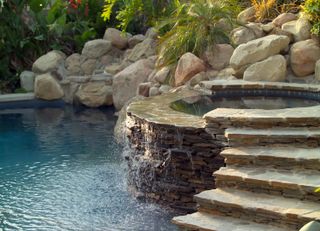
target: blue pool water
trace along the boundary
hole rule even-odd
[[[154,204],[140,202],[134,199],[127,190],[125,174],[125,165],[122,160],[122,149],[115,142],[112,135],[115,119],[111,111],[87,109],[76,109],[69,107],[64,108],[9,110],[0,110],[0,231],[9,230],[60,231],[77,230],[83,231],[96,230],[106,231],[129,230],[139,231],[166,230],[177,230],[169,221],[174,214]]]

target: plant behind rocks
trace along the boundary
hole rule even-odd
[[[312,33],[316,35],[320,35],[320,1],[318,0],[306,0],[304,6],[303,4],[303,8],[308,17],[311,22],[313,26],[311,30]]]

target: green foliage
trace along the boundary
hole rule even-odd
[[[320,1],[318,0],[306,0],[303,6],[303,9],[304,11],[307,15],[313,26],[311,32],[316,35],[320,35]]]
[[[100,15],[102,11],[103,0],[54,0],[5,0],[1,8],[0,17],[0,90],[10,90],[18,87],[19,83],[17,74],[24,69],[30,69],[34,60],[48,51],[54,49],[58,49],[63,51],[68,54],[80,50],[85,42],[98,36],[102,37],[105,27],[105,22],[101,19]]]
[[[315,191],[315,192],[320,193],[320,188],[317,188]]]
[[[202,55],[206,48],[218,43],[229,43],[229,33],[234,23],[234,19],[240,9],[237,6],[235,1],[225,1],[203,0],[193,0],[186,3],[180,4],[169,19],[162,21],[158,28],[168,27],[172,28],[160,38],[159,56],[158,61],[158,66],[163,66],[173,64],[186,52],[191,52],[198,56]]]
[[[115,13],[116,15],[116,20],[118,20],[118,28],[119,28],[125,31],[134,32],[145,32],[147,28],[151,26],[155,26],[160,19],[169,15],[180,5],[180,0],[165,0],[167,1],[159,0],[105,0],[105,4],[103,12],[101,16],[106,20],[110,20]]]

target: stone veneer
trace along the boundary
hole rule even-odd
[[[169,107],[170,103],[180,99],[201,94],[201,92],[182,88],[174,92],[132,103],[128,108],[126,125],[130,145],[134,151],[127,157],[129,166],[129,179],[133,188],[148,198],[171,205],[172,207],[194,209],[193,195],[204,190],[215,188],[212,173],[224,165],[223,159],[219,154],[228,144],[224,136],[225,130],[230,127],[269,128],[276,126],[286,126],[295,125],[295,127],[313,126],[318,125],[320,121],[318,117],[320,106],[309,107],[296,109],[295,108],[275,110],[241,109],[224,109],[220,108],[207,113],[203,118],[175,111]],[[203,94],[208,94],[208,92],[227,91],[234,89],[280,89],[286,91],[303,91],[319,93],[320,87],[309,85],[278,83],[250,82],[240,81],[205,81],[200,84]]]

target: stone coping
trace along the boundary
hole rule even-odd
[[[205,93],[199,91],[191,90],[185,88],[181,88],[173,92],[171,92],[160,95],[161,96],[150,97],[140,101],[134,102],[129,105],[127,109],[127,113],[143,119],[149,122],[158,124],[167,125],[171,125],[176,127],[205,128],[205,121],[202,117],[197,116],[176,111],[171,108],[170,105],[173,102],[187,97],[198,96]]]
[[[250,122],[293,122],[291,123],[301,122],[318,119],[320,124],[320,105],[316,105],[318,106],[303,107],[279,109],[272,110],[254,109],[243,109],[223,108],[219,108],[211,111],[207,113],[203,116],[207,123],[213,123],[218,121],[227,120],[231,122],[241,122],[245,121]],[[228,89],[278,89],[292,91],[303,91],[319,93],[320,95],[320,85],[299,84],[291,83],[256,82],[250,82],[238,80],[239,81],[207,81],[201,82],[202,87],[204,87],[213,91],[217,90]]]
[[[34,93],[18,93],[16,94],[6,94],[0,95],[0,103],[12,102],[19,101],[25,101],[34,100],[35,98],[35,97]]]
[[[224,121],[237,122],[259,122],[263,121],[268,123],[277,122],[285,122],[297,123],[311,120],[320,122],[320,106],[289,108],[272,110],[254,109],[217,108],[205,114],[202,118],[198,116],[176,111],[171,108],[170,104],[175,101],[189,97],[203,95],[207,95],[211,92],[227,89],[273,89],[315,92],[320,94],[320,85],[315,85],[291,83],[269,82],[251,82],[239,80],[232,81],[220,80],[215,80],[213,81],[203,81],[199,84],[203,91],[192,90],[185,88],[180,88],[175,91],[158,96],[144,99],[144,100],[135,102],[129,105],[127,112],[145,120],[154,123],[179,127],[206,128],[206,124]]]

